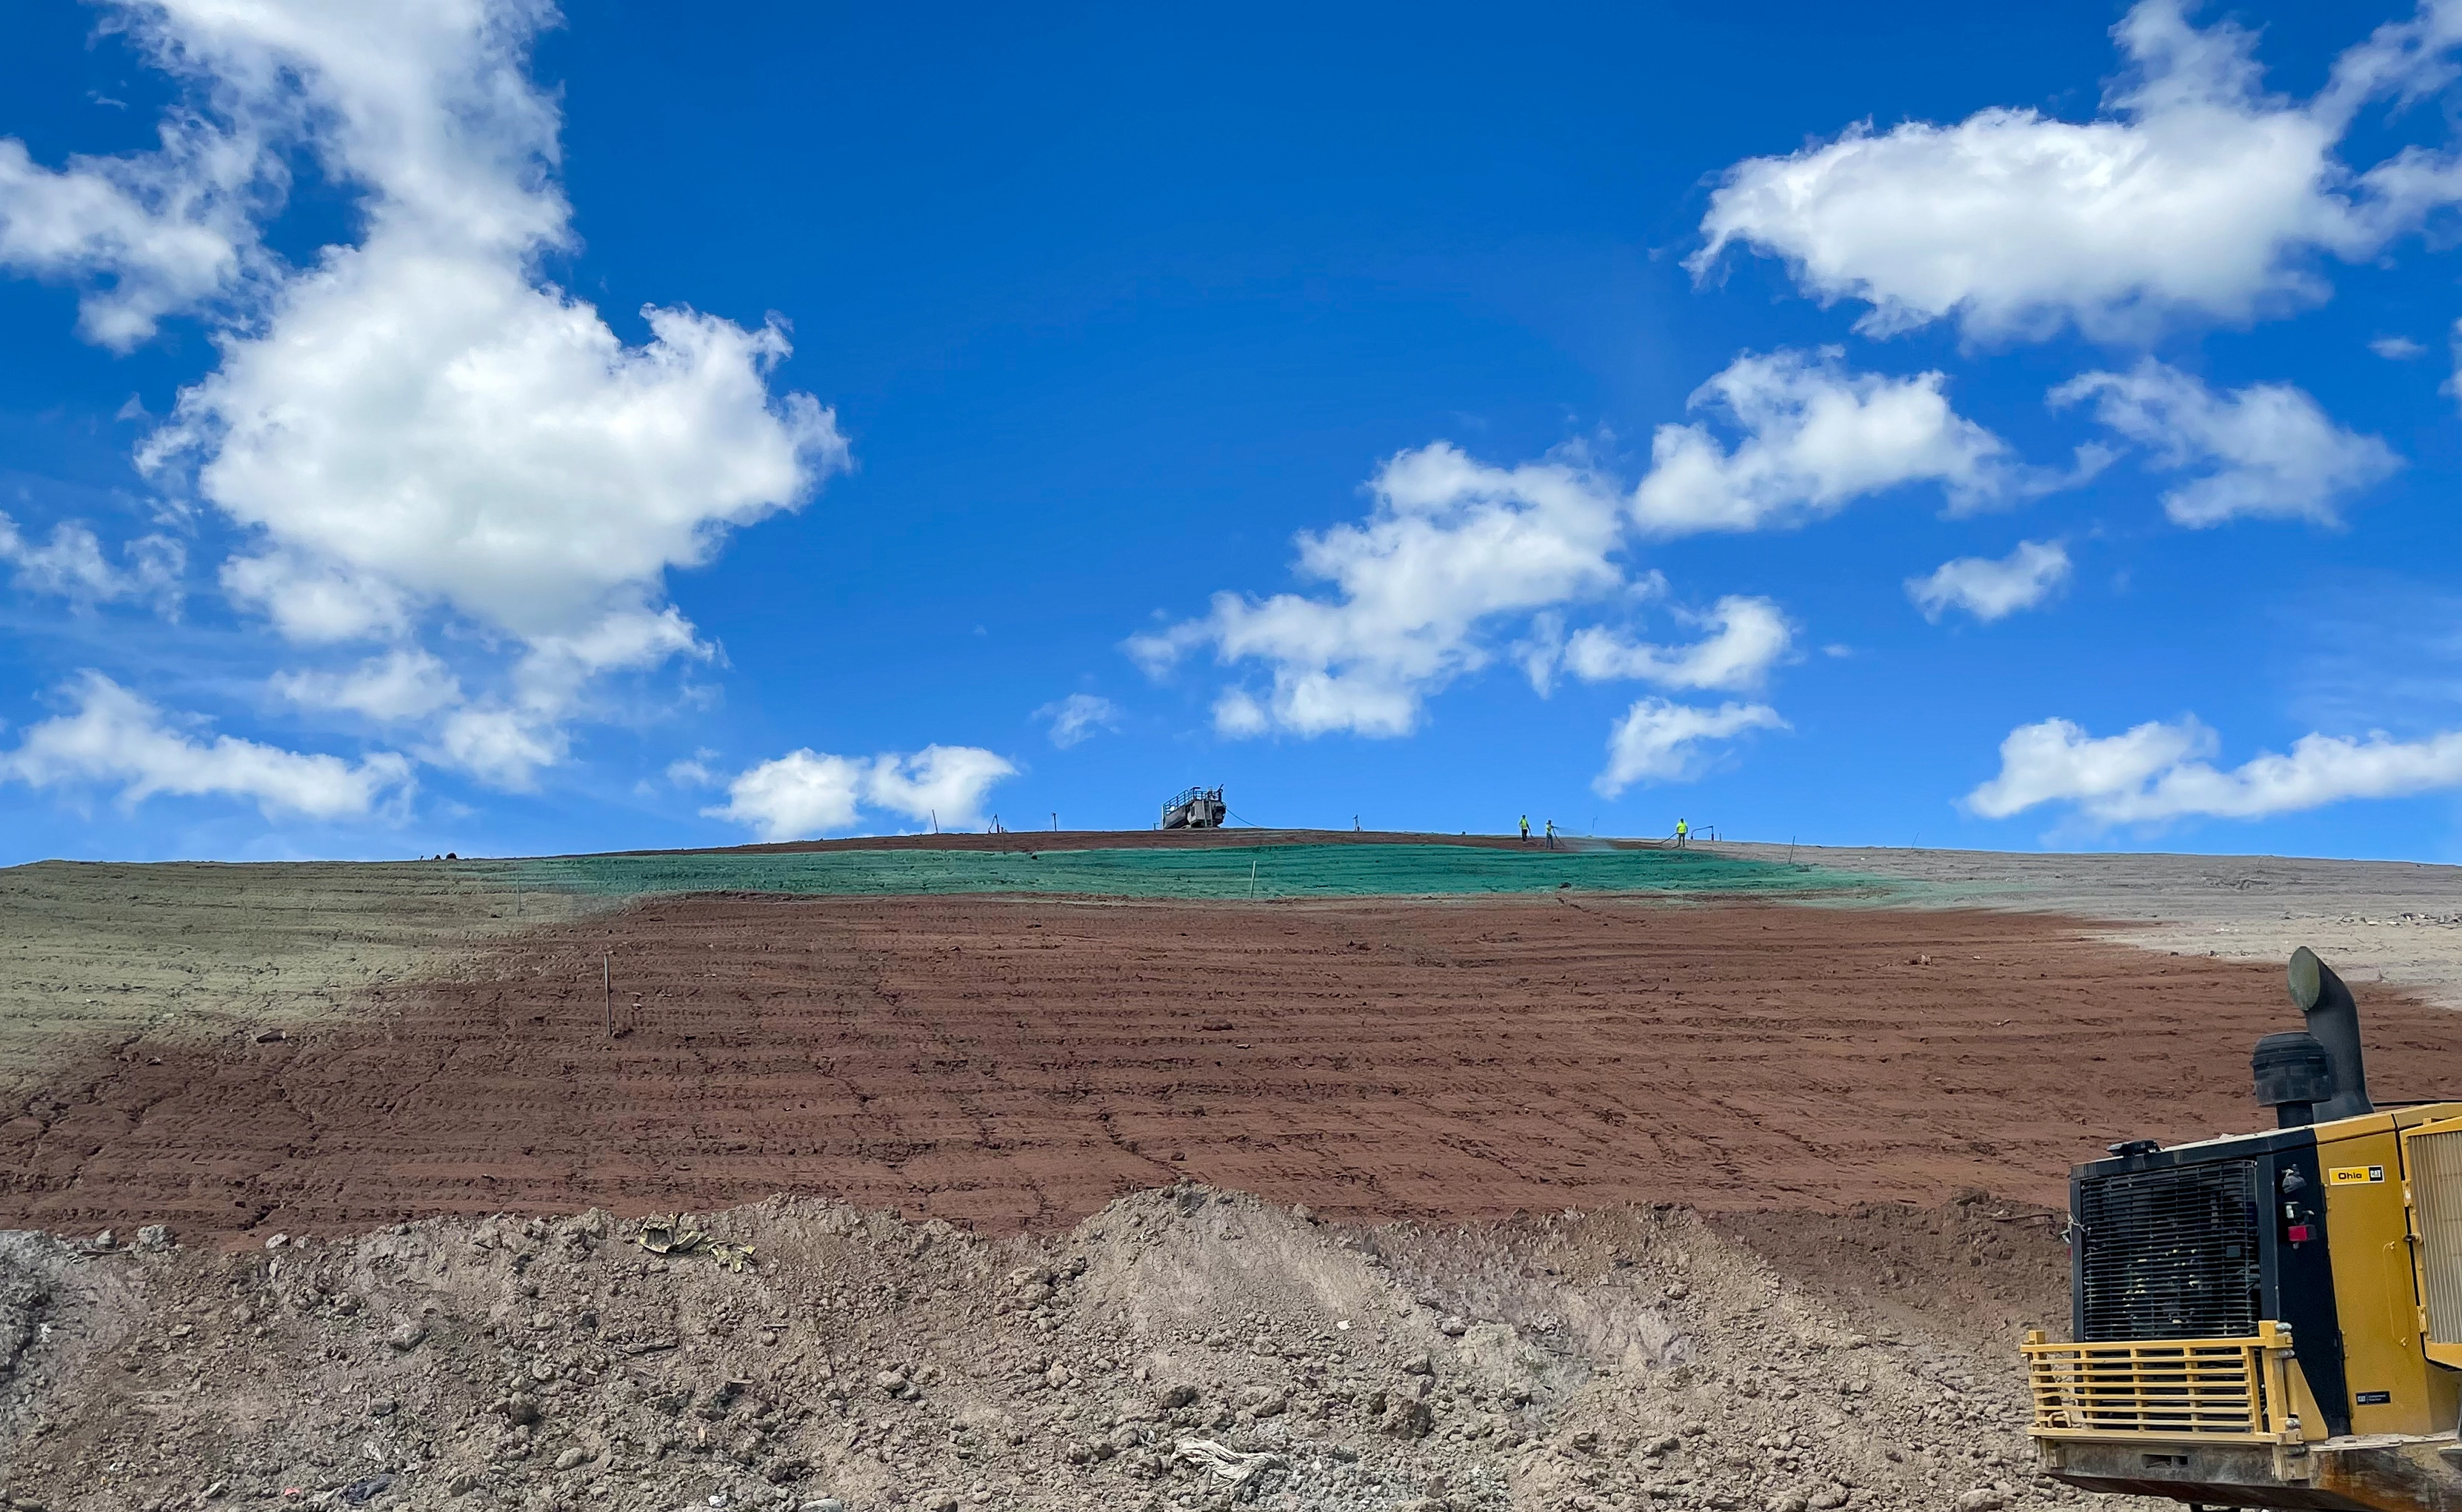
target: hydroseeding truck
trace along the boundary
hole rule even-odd
[[[1165,802],[1157,828],[1163,830],[1185,829],[1220,829],[1228,811],[1221,787],[1207,788],[1200,786],[1185,789]]]
[[[2053,1343],[2035,1330],[2021,1346],[2035,1411],[2031,1434],[2046,1474],[2082,1490],[2169,1497],[2203,1509],[2331,1509],[2335,1512],[2462,1512],[2462,1444],[2455,1430],[2462,1398],[2462,1101],[2378,1108],[2367,1094],[2354,998],[2337,976],[2304,946],[2289,961],[2289,987],[2308,1027],[2262,1037],[2252,1057],[2258,1103],[2277,1111],[2278,1129],[2163,1148],[2145,1138],[2110,1145],[2110,1157],[2076,1167],[2071,1176],[2072,1343]]]

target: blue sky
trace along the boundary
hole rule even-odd
[[[1235,813],[1260,824],[1503,830],[1522,812],[1581,832],[1663,834],[1680,814],[1740,836],[1842,843],[2265,851],[2455,859],[2462,757],[2454,350],[2462,7],[1725,7],[1069,11],[743,7],[684,22],[668,7],[455,0],[400,20],[330,4],[14,7],[0,87],[0,858],[513,853],[954,827],[1140,827],[1184,783],[1226,783]]]

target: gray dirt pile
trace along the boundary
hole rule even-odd
[[[1125,1197],[1065,1235],[990,1240],[815,1199],[776,1199],[699,1220],[718,1245],[658,1256],[610,1217],[427,1220],[348,1242],[298,1241],[221,1252],[177,1246],[162,1230],[77,1241],[22,1232],[0,1241],[0,1506],[55,1511],[291,1505],[414,1508],[999,1508],[1621,1509],[2033,1509],[2078,1500],[2032,1473],[2011,1346],[2014,1327],[2062,1311],[2061,1247],[2041,1224],[1989,1201],[1716,1223],[1680,1209],[1623,1209],[1458,1227],[1342,1228],[1242,1196],[1187,1185]]]

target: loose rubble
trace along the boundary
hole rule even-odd
[[[2024,1512],[2083,1500],[2032,1473],[2005,1323],[2060,1305],[2058,1245],[1988,1201],[1788,1220],[1785,1242],[1754,1247],[1743,1226],[1677,1210],[1616,1210],[1460,1227],[1341,1228],[1236,1194],[1187,1185],[1125,1197],[1065,1236],[994,1241],[815,1199],[779,1199],[691,1220],[694,1245],[595,1211],[566,1220],[429,1220],[342,1242],[305,1238],[215,1253],[143,1233],[125,1248],[16,1232],[0,1243],[0,1507],[48,1510],[278,1506],[962,1512],[974,1508],[1576,1509],[1808,1512],[1845,1507]],[[1898,1285],[1899,1266],[1970,1257],[1954,1285]]]

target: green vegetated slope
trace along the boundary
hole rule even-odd
[[[777,853],[713,853],[545,858],[511,863],[512,875],[529,887],[604,896],[721,892],[819,896],[1026,893],[1199,900],[1328,896],[1492,895],[1575,892],[1723,896],[1812,897],[1892,893],[1898,885],[1853,874],[1669,850],[1520,851],[1436,844],[1305,844],[1194,850],[1140,848],[1001,852],[898,850]]]

